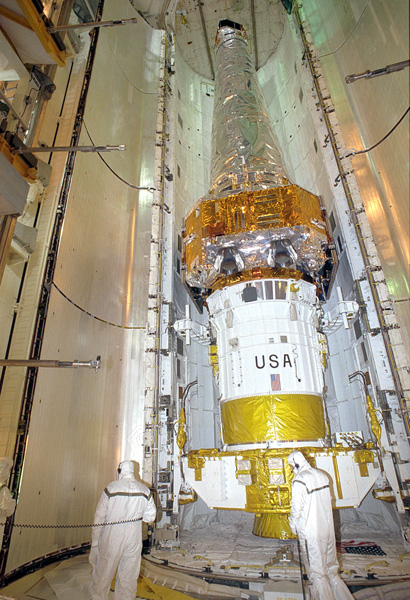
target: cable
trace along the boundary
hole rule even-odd
[[[145,186],[137,186],[128,182],[112,169],[111,167],[101,155],[98,151],[97,153],[102,161],[111,172],[116,177],[121,181],[133,189],[138,190],[146,190],[150,192],[155,192],[157,188]],[[95,146],[95,144],[92,138],[86,125],[85,121],[82,122],[86,131],[91,142],[91,144]]]
[[[410,105],[405,112],[399,120],[387,134],[380,140],[369,148],[358,151],[354,149],[349,149],[345,155],[345,158],[359,154],[367,153],[375,148],[388,138],[393,132],[400,124],[409,112],[410,110]]]
[[[68,529],[85,528],[89,528],[104,527],[114,525],[123,524],[142,521],[142,517],[138,518],[113,522],[109,522],[93,524],[69,525],[49,525],[27,524],[19,524],[13,523],[13,527],[19,528],[36,529]],[[7,523],[3,522],[0,525],[3,526]]]
[[[359,18],[354,27],[348,36],[340,46],[335,50],[331,52],[322,55],[318,58],[322,58],[333,54],[337,52],[342,48],[352,35],[356,29],[367,7],[369,3],[369,0],[367,0],[367,2]]]
[[[135,89],[139,92],[143,94],[150,95],[154,95],[158,93],[156,91],[152,92],[147,92],[137,87],[128,77],[122,69],[121,66],[116,58],[108,38],[107,37],[107,42],[112,54],[114,59],[117,64],[119,69],[124,76],[130,84]]]
[[[120,325],[115,323],[109,322],[101,318],[94,315],[88,311],[84,309],[69,298],[57,285],[53,280],[52,284],[54,287],[65,299],[82,312],[95,319],[107,325],[122,329],[131,330],[146,330],[146,326],[130,326]]]

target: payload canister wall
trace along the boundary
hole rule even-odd
[[[270,537],[291,537],[287,521],[291,496],[291,473],[285,458],[296,448],[301,448],[309,460],[327,472],[332,480],[336,507],[358,506],[378,477],[380,468],[373,442],[363,444],[360,449],[341,444],[332,445],[323,399],[327,351],[325,331],[328,324],[321,305],[327,292],[330,241],[318,197],[288,181],[249,52],[245,31],[236,23],[221,21],[216,40],[216,72],[213,129],[211,183],[209,194],[200,199],[185,219],[184,253],[187,283],[206,304],[209,312],[209,340],[213,349],[213,367],[218,382],[223,448],[192,451],[182,459],[186,482],[210,507],[243,510],[255,513],[254,534]],[[346,323],[359,307],[353,302],[344,302],[340,295],[338,318]],[[174,324],[174,328],[182,333],[187,324],[186,320]]]

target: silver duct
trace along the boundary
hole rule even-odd
[[[236,194],[244,185],[249,190],[257,190],[273,188],[288,184],[286,173],[282,165],[282,160],[267,108],[250,54],[246,34],[243,28],[234,28],[232,23],[225,25],[221,23],[215,42],[216,60],[215,97],[212,136],[211,193],[229,195],[232,189]]]
[[[325,249],[328,243],[325,224],[318,199],[315,195],[288,181],[268,112],[250,55],[245,31],[241,25],[226,20],[220,23],[216,39],[216,63],[215,96],[212,133],[211,186],[208,194],[200,199],[185,219],[184,254],[185,280],[189,286],[209,289],[223,284],[223,280],[228,277],[232,283],[244,271],[250,277],[254,269],[277,269],[299,271],[315,278],[326,261]]]

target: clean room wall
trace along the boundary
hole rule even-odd
[[[334,161],[331,149],[325,138],[325,131],[320,127],[322,119],[316,107],[318,101],[308,65],[303,56],[303,48],[298,37],[293,19],[289,17],[277,50],[268,62],[258,73],[268,104],[284,161],[290,180],[319,196],[329,215],[334,215],[336,225],[332,233],[337,250],[339,263],[337,269],[337,275],[330,301],[323,309],[330,310],[337,301],[334,293],[336,286],[340,286],[345,299],[357,299],[353,281],[359,278],[364,266],[361,260],[356,236],[349,223],[342,231],[341,220],[345,218],[346,203],[333,179],[329,167]],[[350,384],[348,375],[358,370],[369,370],[370,364],[368,359],[363,336],[356,336],[352,326],[348,333],[342,329],[329,335],[330,365],[326,374],[327,400],[332,431],[363,430],[368,437],[369,431],[363,399],[358,386]],[[361,328],[365,331],[365,326],[362,321]]]
[[[258,72],[258,77],[266,99],[286,170],[290,181],[311,192],[322,197],[324,204],[330,209],[334,200],[323,158],[322,147],[323,143],[311,112],[311,105],[314,94],[309,68],[306,62],[302,60],[302,53],[292,21],[288,19],[285,24],[284,31],[276,52]]]
[[[146,321],[152,198],[148,192],[134,190],[107,168],[96,154],[77,155],[55,274],[52,290],[41,357],[65,360],[102,358],[101,370],[97,373],[90,370],[39,370],[16,522],[53,525],[86,524],[92,521],[96,502],[105,485],[115,477],[116,465],[121,458],[141,459],[142,448],[144,381],[144,338]],[[98,145],[126,144],[126,152],[102,155],[113,171],[133,186],[153,184],[159,58],[162,35],[140,19],[130,35],[124,36],[122,27],[101,29],[84,119],[93,142]],[[54,550],[90,539],[90,528],[80,529],[64,529],[14,530],[7,570]],[[137,17],[137,13],[128,1],[107,1],[102,19]],[[83,127],[80,145],[90,145],[90,139]]]
[[[175,211],[174,218],[177,229],[181,230],[184,218],[195,203],[208,192],[210,172],[211,133],[213,108],[213,83],[195,73],[185,62],[176,45],[175,50],[175,74],[171,76],[170,83],[172,90],[174,106],[172,129],[172,144],[174,159],[174,179]]]
[[[350,84],[345,83],[345,76],[383,68],[388,65],[408,59],[409,51],[409,3],[405,0],[390,1],[386,0],[308,0],[303,3],[303,10],[309,24],[341,127],[346,147],[360,150],[371,146],[383,138],[397,122],[409,106],[409,69],[367,80],[363,79]],[[409,179],[408,173],[409,157],[409,114],[387,139],[371,152],[352,158],[352,163],[390,293],[395,299],[395,309],[402,331],[402,337],[410,360],[410,281],[409,266],[410,252]]]
[[[328,159],[329,147],[318,124],[321,119],[315,108],[314,88],[307,63],[303,59],[303,49],[298,41],[294,24],[290,18],[276,53],[258,73],[265,93],[283,157],[290,179],[299,185],[320,196],[329,216],[333,211],[337,224],[332,233],[337,246],[339,265],[331,299],[323,309],[330,310],[336,303],[334,290],[338,285],[342,288],[345,299],[356,299],[355,281],[362,269],[357,240],[350,227],[343,226],[338,219],[343,217],[346,207],[330,176]],[[365,343],[365,336],[375,343],[364,323],[362,314],[355,328],[351,326],[348,332],[342,328],[328,336],[329,348],[329,366],[326,373],[326,404],[332,433],[339,431],[363,431],[366,440],[372,439],[367,417],[363,389],[358,382],[349,382],[349,375],[358,370],[367,371],[372,369],[369,347]],[[371,522],[373,517],[381,512],[380,502],[372,498],[367,498],[366,507],[359,511],[356,518]],[[386,387],[382,372],[376,373],[373,365],[372,377],[380,377],[380,388]],[[349,521],[351,515],[343,511],[340,518]]]
[[[40,184],[33,185],[27,200],[32,201],[31,193],[37,188],[38,196],[31,206],[26,205],[24,214],[18,219],[29,224],[34,222],[33,217],[38,212],[36,223],[36,241],[34,251],[28,258],[24,279],[14,280],[14,289],[5,291],[1,283],[0,294],[5,301],[11,301],[10,293],[17,295],[21,283],[21,293],[18,304],[8,303],[9,316],[15,309],[15,319],[12,336],[9,337],[12,321],[7,322],[1,317],[0,325],[3,343],[9,344],[9,358],[29,358],[36,313],[53,224],[66,157],[65,153],[54,153],[50,159],[51,171],[47,187],[43,190]],[[66,68],[57,70],[55,79],[56,91],[47,103],[47,108],[50,112],[45,113],[41,131],[41,140],[50,146],[54,143],[62,146],[70,144],[77,106],[85,69],[85,59],[90,44],[84,43],[81,52],[68,61]],[[13,457],[26,372],[24,368],[6,369],[1,390],[0,415],[0,441],[1,455]],[[46,153],[41,156],[46,164],[49,159]],[[67,90],[68,79],[71,84]]]

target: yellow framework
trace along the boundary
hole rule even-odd
[[[243,511],[255,514],[253,533],[259,536],[286,539],[293,536],[290,531],[287,520],[291,505],[291,489],[293,477],[293,473],[286,459],[295,448],[275,448],[270,449],[255,449],[223,452],[216,449],[205,449],[188,452],[188,467],[195,470],[195,481],[202,481],[202,470],[206,465],[207,461],[219,460],[225,457],[235,456],[236,476],[239,483],[246,486],[246,503]],[[332,448],[305,447],[302,452],[312,466],[316,467],[315,454],[332,456],[335,467],[335,481],[337,498],[342,498],[342,491],[339,477],[337,456],[342,456],[351,451],[350,448],[336,446]],[[376,461],[376,453],[372,444],[366,444],[370,447],[354,451],[354,461],[359,464],[361,477],[368,477],[367,465]],[[214,508],[224,508],[215,506]]]
[[[31,0],[17,0],[18,5],[24,14],[30,27],[37,36],[49,56],[60,66],[64,66],[66,59],[66,52],[59,49],[57,44],[48,30],[36,8]]]
[[[37,169],[34,167],[30,167],[21,156],[12,152],[12,148],[4,138],[1,134],[0,136],[0,151],[13,166],[18,172],[21,175],[25,178],[28,183],[34,183],[38,178],[37,173]]]

